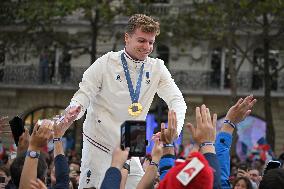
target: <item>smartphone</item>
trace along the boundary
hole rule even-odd
[[[136,121],[130,120],[132,121],[126,120],[121,126],[121,148],[124,149],[127,147],[131,148],[130,149],[129,153],[129,157],[144,157],[146,154],[146,148],[147,144],[146,135],[146,122],[144,121]]]
[[[18,146],[19,137],[25,132],[23,120],[19,117],[17,116],[15,117],[11,120],[9,122],[13,136],[16,146]]]
[[[0,183],[5,183],[5,177],[1,176],[0,177]]]
[[[248,167],[247,164],[243,163],[241,165],[240,163],[239,169],[241,169],[245,171],[247,171]]]
[[[269,170],[277,168],[281,168],[281,162],[280,161],[276,161],[270,160],[267,164],[264,170],[264,174],[266,174],[268,170]]]

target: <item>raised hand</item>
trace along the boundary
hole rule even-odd
[[[25,131],[19,138],[19,140],[17,149],[17,153],[23,152],[27,150],[29,145],[30,135],[29,136],[29,131],[26,127],[25,130]]]
[[[155,143],[151,153],[152,159],[154,162],[159,163],[160,160],[163,154],[163,146],[161,141],[157,138],[155,139]]]
[[[224,119],[227,119],[236,124],[240,122],[246,118],[251,112],[251,110],[254,105],[257,101],[257,100],[253,98],[253,95],[249,95],[251,96],[248,96],[244,99],[240,98],[237,103],[230,108],[226,115],[226,118]]]
[[[39,179],[35,180],[31,180],[30,183],[30,188],[33,189],[47,189],[46,185]]]
[[[62,122],[57,122],[55,121],[53,126],[53,130],[54,134],[53,137],[56,138],[60,138],[64,135],[66,131],[70,126],[71,124],[69,126],[68,122],[67,125],[64,121]]]
[[[41,126],[37,123],[34,128],[32,133],[30,141],[29,148],[31,148],[34,150],[41,150],[41,148],[47,145],[48,141],[52,136],[52,129],[51,125],[52,125],[51,121],[47,120],[43,120],[41,124]]]
[[[64,116],[65,116],[64,118],[64,122],[66,123],[70,123],[70,126],[77,117],[81,111],[81,106],[70,106],[72,107],[68,107],[66,112]]]
[[[122,150],[118,147],[116,147],[113,152],[112,155],[112,159],[111,166],[114,167],[118,168],[120,171],[121,169],[128,158],[128,156],[130,148],[128,147],[124,150]]]
[[[194,141],[199,145],[202,143],[207,142],[215,142],[216,134],[216,130],[217,114],[214,114],[212,119],[211,116],[209,109],[203,104],[201,107],[202,108],[196,107],[196,122],[197,126],[195,128],[193,124],[189,123],[186,125],[189,129],[192,135]]]
[[[168,144],[172,144],[173,142],[177,137],[177,122],[176,113],[172,110],[168,112],[168,126],[166,129],[164,123],[161,124],[161,129],[160,138],[163,143]]]

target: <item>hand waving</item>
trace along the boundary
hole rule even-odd
[[[37,123],[35,126],[32,133],[30,141],[29,147],[33,148],[35,150],[41,150],[41,148],[47,145],[48,141],[51,137],[52,135],[52,131],[48,124],[50,123],[44,119],[40,127]]]
[[[249,95],[251,96],[248,96],[244,99],[240,98],[236,104],[231,107],[227,113],[227,114],[225,119],[227,119],[236,124],[240,122],[246,118],[251,112],[251,110],[254,105],[257,101],[257,100],[253,98],[253,95]]]
[[[162,142],[166,144],[172,144],[175,139],[177,138],[177,122],[176,113],[172,110],[168,112],[168,126],[166,129],[164,123],[161,124],[161,130],[160,137]]]
[[[186,124],[189,129],[192,135],[194,141],[199,145],[204,142],[215,142],[216,134],[216,130],[217,114],[214,114],[212,119],[211,117],[209,109],[204,105],[202,105],[201,108],[197,107],[196,108],[196,120],[197,126],[195,127],[190,123]]]

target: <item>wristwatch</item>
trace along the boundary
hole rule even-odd
[[[39,152],[34,151],[30,150],[32,151],[28,150],[26,153],[26,156],[28,156],[32,158],[39,158],[40,154]]]

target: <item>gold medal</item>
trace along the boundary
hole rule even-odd
[[[132,103],[128,108],[128,113],[132,116],[139,116],[141,113],[143,108],[141,104],[137,102],[138,103]]]

